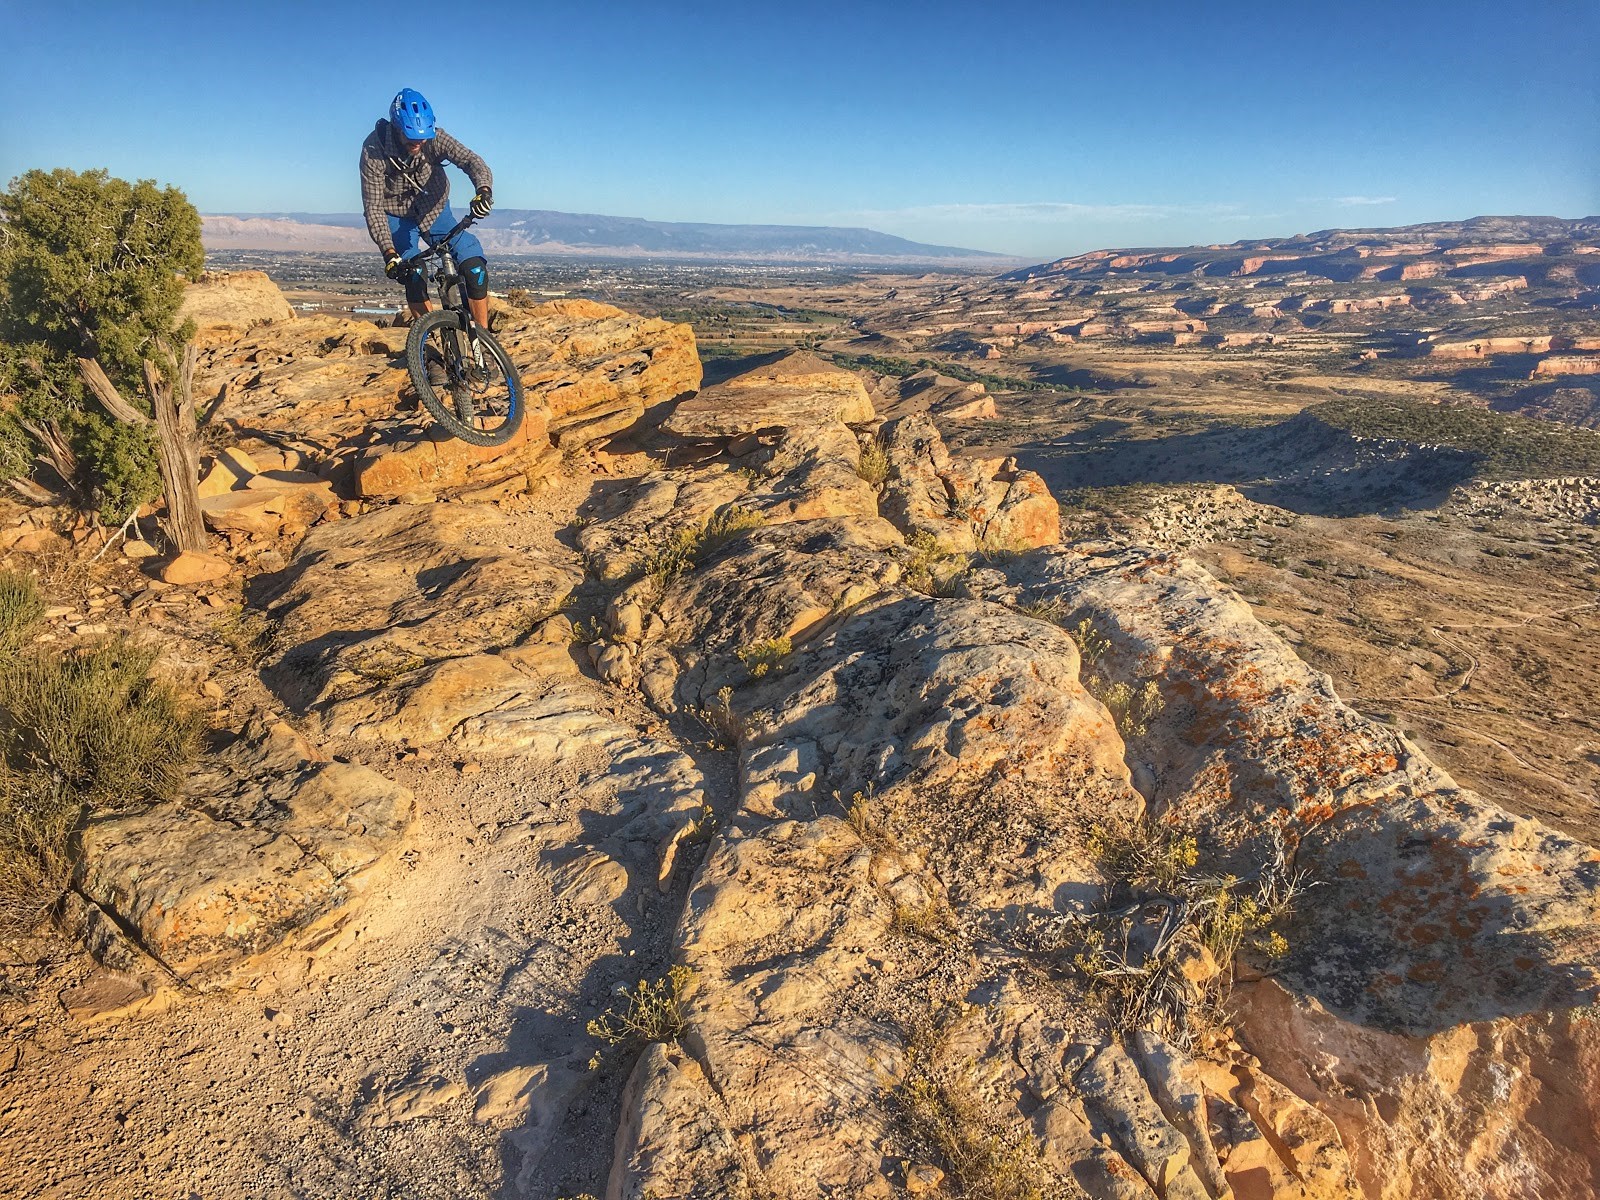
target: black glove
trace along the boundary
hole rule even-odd
[[[403,260],[396,252],[390,251],[386,254],[385,275],[392,280],[398,279]]]
[[[481,219],[489,215],[493,205],[492,190],[489,186],[479,188],[469,206],[471,214],[474,218]]]

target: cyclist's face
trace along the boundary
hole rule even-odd
[[[420,155],[423,147],[426,143],[427,139],[420,139],[414,140],[407,138],[402,138],[404,144],[410,156],[415,157]]]

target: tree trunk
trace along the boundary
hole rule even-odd
[[[158,451],[167,511],[166,530],[177,551],[207,552],[208,545],[198,493],[198,439],[192,388],[196,349],[192,342],[186,345],[175,385],[167,382],[148,358],[144,363],[145,386],[152,404],[158,438]],[[128,424],[150,424],[150,419],[126,402],[94,358],[79,358],[80,373],[93,394],[114,418]]]
[[[192,396],[192,379],[195,360],[195,347],[191,342],[185,350],[176,385],[167,384],[148,359],[144,364],[146,386],[152,401],[158,435],[158,447],[167,511],[166,530],[178,551],[206,552],[208,545],[198,491],[198,458],[195,414]]]

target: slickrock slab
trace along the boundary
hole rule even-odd
[[[1154,679],[1164,698],[1163,713],[1140,744],[1168,806],[1207,815],[1221,834],[1255,848],[1266,829],[1277,825],[1321,889],[1305,915],[1318,929],[1294,964],[1301,982],[1326,1002],[1377,1025],[1416,1032],[1538,1009],[1589,1003],[1600,994],[1600,854],[1533,821],[1509,815],[1461,788],[1394,729],[1361,716],[1337,698],[1327,677],[1309,668],[1254,617],[1246,603],[1196,565],[1136,551],[1092,560],[1064,553],[1042,556],[1016,578],[1037,581],[1027,595],[1056,597],[1112,638],[1107,668],[1135,686]]]
[[[636,1070],[612,1181],[616,1195],[739,1195],[741,1188],[791,1183],[807,1194],[890,1195],[881,1160],[896,1133],[896,1087],[907,1069],[902,1030],[873,1011],[913,1018],[934,973],[958,995],[974,981],[967,948],[999,931],[1012,913],[1052,911],[1057,889],[1084,886],[1082,857],[1065,818],[1071,811],[1136,812],[1141,802],[1128,786],[1121,743],[1104,709],[1077,684],[1077,654],[1065,633],[993,604],[912,596],[889,584],[897,539],[884,523],[850,519],[789,523],[750,532],[725,555],[676,584],[661,604],[669,625],[720,663],[717,648],[784,630],[812,590],[846,580],[867,582],[870,592],[741,694],[741,801],[695,880],[681,936],[684,962],[697,972],[696,1000],[684,1055],[654,1051]],[[1008,1063],[1001,1076],[1025,1079],[1014,1046],[1039,1046],[1038,1013],[1013,992],[977,1003],[991,1032],[950,1052],[959,1061]],[[852,796],[895,830],[887,843],[840,819]],[[950,920],[948,948],[904,932],[905,922]],[[1103,1177],[1143,1178],[1115,1150],[1102,1152]],[[703,672],[702,695],[723,677],[712,666]],[[1018,1034],[1024,1012],[1034,1013],[1034,1034]]]
[[[521,428],[501,446],[478,446],[459,440],[435,424],[418,434],[387,439],[362,449],[353,461],[355,489],[360,496],[373,499],[392,499],[416,492],[442,491],[464,487],[476,480],[520,473],[530,483],[542,477],[551,464],[548,408],[538,405],[527,408]]]
[[[834,424],[864,424],[875,419],[873,404],[861,379],[807,351],[796,351],[719,384],[713,385],[680,403],[662,427],[667,432],[687,438],[729,438],[778,430]]]
[[[1016,551],[1056,544],[1061,538],[1059,507],[1039,474],[1018,469],[1014,459],[987,459],[950,456],[931,419],[923,413],[887,422],[881,434],[891,463],[881,502],[882,513],[909,536],[924,535],[949,552],[971,552],[978,549]]]
[[[464,659],[517,642],[538,621],[556,610],[579,579],[575,571],[526,553],[509,551],[496,532],[505,520],[493,506],[457,505],[392,506],[361,517],[317,528],[303,541],[289,567],[264,585],[260,601],[280,623],[280,640],[288,647],[269,671],[269,679],[292,705],[356,736],[379,736],[367,726],[407,706],[390,684],[433,679],[440,704],[450,694],[481,688],[492,663],[448,667],[452,673],[435,680],[446,660]],[[413,707],[403,720],[421,728],[435,718]]]
[[[583,523],[576,536],[589,570],[606,583],[625,580],[641,571],[648,559],[682,531],[701,527],[714,510],[736,502],[748,492],[748,482],[741,476],[720,466],[698,471],[670,471],[653,474],[624,489],[602,492],[580,514]]]
[[[191,782],[181,799],[137,814],[96,819],[83,832],[83,854],[74,884],[91,905],[90,945],[111,960],[126,956],[118,947],[125,931],[133,932],[139,948],[191,984],[218,982],[250,956],[265,951],[346,902],[358,887],[360,876],[397,847],[411,819],[412,793],[366,767],[323,761],[286,726],[280,725],[241,739]]]
[[[903,551],[880,520],[854,516],[774,523],[745,533],[655,597],[625,591],[612,634],[675,648],[679,697],[698,709],[731,698],[725,717],[740,750],[740,801],[699,872],[681,933],[681,958],[697,975],[691,1024],[678,1049],[652,1051],[634,1072],[610,1192],[736,1196],[755,1189],[888,1195],[882,1157],[900,1150],[907,1082],[929,1070],[1035,1134],[1039,1184],[1071,1181],[1094,1196],[1159,1197],[1405,1195],[1419,1153],[1433,1179],[1471,1179],[1490,1195],[1513,1127],[1534,1141],[1541,1188],[1573,1197],[1600,1145],[1534,1099],[1544,1086],[1584,1095],[1596,1067],[1578,1022],[1528,1010],[1577,1005],[1593,994],[1594,852],[1470,798],[1395,732],[1359,717],[1201,569],[1142,552],[1096,559],[1049,548],[968,578],[969,601],[910,596],[896,585]],[[1273,1006],[1256,999],[1243,1035],[1260,1056],[1194,1061],[1145,1032],[1118,1048],[1001,948],[1019,916],[1043,919],[1096,894],[1091,856],[1071,831],[1144,806],[1128,784],[1130,766],[1145,777],[1140,790],[1236,842],[1242,871],[1280,827],[1310,878],[1284,981],[1311,994]],[[1093,666],[1105,683],[1158,684],[1164,710],[1128,744],[1078,682],[1078,651],[1058,624],[1025,618],[1013,605],[1051,599],[1110,639]],[[885,438],[898,478],[936,477],[941,446],[924,417],[906,420],[917,435]],[[1515,1121],[1483,1121],[1502,1036],[1517,1043]],[[919,1010],[940,998],[961,1000],[936,1045],[906,1056]],[[793,649],[757,677],[738,650],[788,635]],[[759,509],[776,495],[776,478],[758,469],[741,504]],[[1333,1017],[1312,996],[1345,1006]]]
[[[1138,550],[1098,559],[1048,552],[1010,570],[1025,599],[1056,598],[1075,621],[1087,617],[1111,642],[1097,665],[1110,678],[1136,686],[1154,679],[1163,697],[1162,712],[1129,750],[1148,772],[1164,810],[1191,814],[1225,844],[1238,845],[1243,870],[1276,828],[1310,884],[1298,906],[1288,963],[1277,979],[1241,992],[1244,1039],[1272,1075],[1333,1116],[1371,1191],[1398,1195],[1503,1191],[1502,1165],[1513,1157],[1539,1195],[1579,1197],[1600,1150],[1592,1119],[1582,1132],[1552,1095],[1586,1095],[1600,1076],[1600,1038],[1573,1012],[1600,996],[1600,853],[1533,821],[1507,814],[1456,784],[1395,730],[1361,716],[1338,700],[1327,677],[1310,669],[1254,618],[1242,600],[1195,565]]]

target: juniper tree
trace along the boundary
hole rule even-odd
[[[0,458],[0,470],[14,469],[21,437],[69,483],[90,483],[104,512],[122,513],[165,492],[168,534],[179,550],[203,550],[206,541],[197,496],[197,456],[191,382],[194,362],[193,327],[176,321],[185,282],[203,269],[199,214],[180,190],[147,180],[130,183],[99,169],[85,172],[28,170],[0,194]]]

